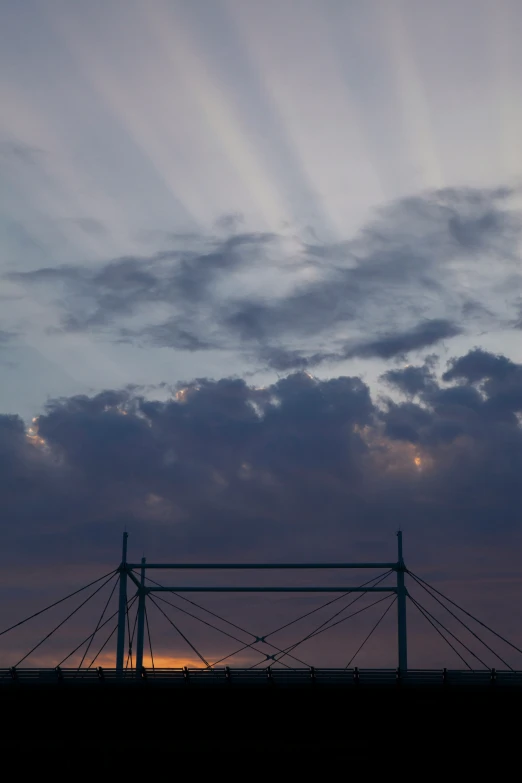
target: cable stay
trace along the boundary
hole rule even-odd
[[[257,652],[261,652],[254,645],[260,642],[265,643],[279,652],[284,652],[277,646],[270,642],[265,642],[266,636],[260,637],[230,621],[225,618],[178,593],[174,592],[175,596],[182,599],[242,632],[253,637],[255,641],[252,643],[247,643],[235,636],[191,613],[172,603],[158,595],[156,598],[206,625],[244,645],[240,649],[228,655],[211,665],[214,666],[223,661],[238,654],[238,653],[250,648]],[[309,664],[294,656],[289,656],[298,662],[309,668]],[[156,585],[162,587],[162,585],[149,577],[145,577]]]
[[[248,648],[250,648],[256,652],[262,652],[257,648],[255,646],[256,642],[250,643],[245,643],[239,638],[191,613],[172,603],[158,595],[155,599],[160,600],[179,611],[197,620],[203,624],[211,628],[244,645],[238,652],[240,652]],[[289,656],[298,662],[309,668],[309,664],[294,656]],[[271,647],[282,653],[284,651],[272,643],[266,642]],[[227,658],[237,654],[237,652],[230,654]],[[263,643],[266,637],[262,637],[261,640]],[[248,631],[244,631],[245,633],[249,633]],[[212,666],[216,666],[215,662]],[[255,634],[249,634],[253,636]],[[254,637],[257,639],[260,637]]]
[[[423,580],[411,572],[409,574],[417,583],[424,590],[466,629],[471,634],[505,665],[509,670],[514,671],[514,669],[494,650],[482,639],[460,618],[446,606],[430,591],[434,591],[440,595],[461,611],[477,622],[489,631],[516,650],[522,653],[522,651],[494,631],[465,610],[459,606]]]
[[[345,667],[345,669],[348,669],[358,654],[363,648],[366,643],[370,639],[374,632],[383,620],[389,611],[396,602],[398,596],[395,596],[393,601],[388,605],[383,613],[377,622],[373,627],[359,647]]]
[[[391,596],[387,595],[375,602],[331,625],[327,625],[333,620],[362,598],[364,594],[363,592],[350,601],[333,615],[327,619],[302,639],[286,648],[282,653],[282,657],[295,649],[306,641],[331,627],[334,627],[345,620],[349,619],[357,614]],[[361,588],[375,581],[375,586],[381,583],[391,572],[389,571],[379,577],[375,577],[362,585]],[[333,603],[333,601],[329,601],[326,605]],[[258,662],[253,668],[263,662]],[[345,597],[349,594],[345,593],[342,597]],[[293,623],[289,623],[285,626],[287,627]],[[306,613],[311,614],[312,612]]]
[[[279,627],[265,636],[264,638],[271,636],[288,627],[332,604],[344,598],[350,594],[348,593],[344,593],[324,603],[320,606]],[[362,588],[371,585],[374,581],[376,586],[382,582],[388,576],[392,573],[391,569],[381,575],[379,575],[358,586]],[[361,598],[363,594],[362,594],[354,599],[335,615],[333,617],[340,613]]]
[[[150,629],[146,604],[144,608],[145,617],[149,647],[150,651],[151,663],[153,674],[155,673],[155,668],[153,651],[151,637]]]
[[[104,627],[118,614],[118,610],[116,610],[102,623],[99,626],[96,631],[94,631],[88,636],[73,650],[64,658],[57,664],[57,668],[62,666],[64,662],[68,660],[75,653],[85,644],[90,640],[92,641],[96,633],[97,633]],[[79,671],[80,667],[76,670]]]
[[[326,602],[312,610],[306,613],[265,635],[263,638],[264,639],[286,628],[332,604],[346,597],[350,593],[344,593],[339,596]],[[358,586],[365,587],[375,581],[377,585],[385,579],[391,572],[391,569],[383,574],[375,577]],[[361,594],[348,603],[338,612],[319,626],[319,628],[327,622],[329,622],[354,603],[361,598],[363,594]],[[250,645],[246,645],[238,650],[237,650],[214,663],[216,665],[238,654],[246,649]],[[293,658],[290,653],[293,649],[307,639],[305,639],[295,645],[289,647],[279,651],[282,653],[281,657],[288,655]],[[265,661],[261,661],[253,666],[259,665]]]
[[[137,613],[136,616],[132,633],[132,637],[131,638],[129,615],[129,606],[127,602],[126,611],[126,623],[128,638],[128,651],[125,668],[125,672],[127,671],[130,660],[130,666],[132,670],[132,647],[136,625],[137,619]]]
[[[288,650],[292,650],[306,641],[319,635],[363,612],[378,604],[390,599],[391,595],[386,595],[370,604],[331,624],[326,626],[326,623],[330,622],[331,618],[323,623],[319,627],[302,639],[289,647]],[[248,668],[252,669],[264,662],[259,662]],[[355,603],[355,599],[352,603],[351,605]],[[286,654],[286,649],[284,654]]]
[[[83,587],[56,601],[42,609],[0,632],[0,637],[12,630],[22,625],[32,619],[44,613],[54,607],[62,603],[78,594],[108,577],[116,574],[118,570],[118,568],[91,582]]]
[[[100,628],[104,617],[107,610],[109,606],[119,581],[116,579],[110,594],[104,607],[94,631],[83,654],[82,658],[78,667],[79,672],[86,658],[92,643],[94,637]]]
[[[75,614],[97,594],[102,589],[110,582],[115,572],[111,572],[109,578],[89,596],[75,609],[63,620],[56,626],[44,637],[24,656],[15,664],[14,668],[16,668],[47,640]]]
[[[472,668],[458,651],[444,635],[431,619],[428,616],[424,610],[417,601],[410,596],[411,601],[430,624],[449,646],[470,671],[474,671]]]
[[[196,654],[204,664],[205,664],[206,668],[212,668],[208,661],[203,657],[195,647],[168,616],[158,604],[152,596],[149,597],[153,604],[161,613],[168,621]]]
[[[100,655],[116,632],[118,628],[118,623],[116,623],[109,635],[90,663],[87,669],[90,669],[94,664]],[[131,603],[127,602],[127,608],[130,610],[134,604],[138,599],[135,595],[130,602]]]
[[[420,602],[417,602],[422,608],[430,617],[465,649],[471,655],[486,669],[491,670],[491,668],[477,655],[466,645],[450,630],[424,606],[420,605]],[[413,601],[417,600],[412,598]]]
[[[78,667],[78,671],[80,670],[82,665],[89,650],[95,635],[112,619],[118,614],[118,610],[114,611],[103,623],[102,621],[118,584],[118,580],[116,580],[110,595],[107,601],[94,631],[88,636],[64,658],[56,666],[60,667],[85,644],[88,642],[87,648]]]

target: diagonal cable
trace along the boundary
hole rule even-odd
[[[93,632],[87,637],[70,653],[56,666],[61,667],[65,661],[69,658],[83,646],[88,641],[93,639],[94,635],[98,632],[114,618],[118,613],[118,609],[112,614],[98,627],[97,631]]]
[[[254,646],[256,642],[244,644],[242,640],[226,631],[208,622],[188,611],[183,609],[158,595],[155,599],[160,600],[179,611],[195,619],[211,628],[244,645],[239,651],[240,652],[245,649],[250,648],[262,654],[262,651]],[[300,659],[290,655],[290,657],[309,668],[308,664]],[[272,643],[266,642],[271,647],[282,653],[284,651]],[[227,658],[237,654],[237,653],[231,653]],[[217,664],[213,664],[214,667]],[[250,632],[244,631],[246,633]]]
[[[126,609],[126,623],[128,643],[128,652],[125,667],[125,671],[127,671],[129,664],[129,659],[132,670],[132,642],[130,629],[129,610],[129,606],[127,602]]]
[[[117,622],[113,629],[95,656],[92,660],[87,668],[90,669],[93,665],[116,631],[117,631],[119,622]],[[131,608],[134,603],[137,599],[137,596],[134,596],[129,605],[129,602],[127,607]],[[117,610],[115,614],[117,614],[119,610]]]
[[[154,657],[153,652],[151,637],[148,616],[147,609],[145,603],[144,610],[146,623],[148,639],[151,659],[151,664],[153,673],[155,673]]]
[[[487,669],[491,668],[477,655],[468,647],[451,631],[437,618],[425,607],[423,606],[423,610],[441,627],[449,634],[477,660]],[[411,595],[410,598],[415,601]]]
[[[203,606],[181,594],[176,592],[171,593],[183,601],[185,601],[215,617],[225,623],[250,636],[257,638],[257,635],[252,633]],[[150,577],[146,576],[147,581],[151,582],[159,587],[165,587]]]
[[[129,648],[127,660],[125,670],[127,670],[129,662],[130,657],[130,667],[132,670],[132,652],[134,639],[137,625],[138,613],[138,608],[137,608],[133,627],[132,636],[130,633],[130,628],[128,624],[129,640]],[[129,616],[128,618],[130,606],[128,606],[127,613],[127,624],[129,621]]]
[[[363,597],[366,594],[362,592],[350,601],[333,615],[324,621],[301,640],[285,649],[282,654],[287,655],[289,651],[293,651],[295,648],[314,636],[322,629],[327,630],[326,625],[349,608]],[[374,577],[373,579],[361,586],[362,588],[371,582],[375,582],[375,586],[376,586],[386,579],[391,572],[391,570],[378,577]],[[376,604],[371,604],[364,609],[366,609]],[[339,623],[335,623],[329,627],[333,627]],[[347,616],[342,619],[349,619]],[[354,616],[353,614],[348,616],[350,617]],[[383,598],[387,598],[390,596],[386,596]],[[328,602],[333,604],[333,601]],[[344,594],[346,598],[347,593]],[[374,603],[380,603],[378,601]]]
[[[205,665],[207,668],[211,668],[210,664],[206,660],[175,624],[168,616],[158,604],[153,597],[149,595],[149,597],[153,604],[163,615],[196,654]]]
[[[395,603],[397,599],[397,596],[395,596],[393,601],[386,608],[384,612],[368,634],[357,650],[349,661],[345,667],[345,669],[348,669],[358,654],[373,634],[384,618],[388,612]]]
[[[306,641],[329,630],[334,627],[382,602],[390,598],[390,595],[386,595],[374,602],[365,606],[330,625],[326,625],[333,617],[323,623],[319,627],[302,639],[288,648],[288,650],[292,650]],[[260,662],[249,668],[254,668],[264,662]],[[352,604],[356,602],[353,600]]]
[[[60,604],[83,591],[96,584],[109,576],[112,576],[116,573],[117,569],[95,580],[90,583],[53,603],[41,610],[29,616],[24,619],[0,632],[0,636],[1,636],[18,627],[37,616]]]
[[[409,572],[411,576],[424,591],[438,603],[468,631],[473,636],[484,646],[508,668],[512,671],[514,670],[502,657],[485,642],[460,618],[445,605],[437,596],[432,594],[431,592],[413,573]]]
[[[112,591],[102,613],[102,614],[94,631],[88,636],[73,650],[56,665],[60,667],[86,643],[90,642],[78,669],[80,669],[82,664],[96,633],[108,623],[118,613],[118,609],[108,618],[103,623],[102,621],[105,613],[119,581],[116,581]]]
[[[95,629],[91,636],[86,649],[83,655],[78,667],[78,671],[80,670],[83,664],[91,646],[93,640],[100,627],[106,612],[111,601],[117,586],[119,584],[119,580],[115,580],[112,590],[109,596],[99,619]],[[64,662],[62,661],[59,666]]]
[[[265,638],[274,634],[286,628],[332,604],[346,597],[350,593],[344,593],[334,598],[316,608],[285,624],[279,627],[265,636]],[[393,568],[383,574],[375,577],[360,585],[359,588],[365,587],[369,585],[373,582],[376,582],[376,586],[392,573]],[[361,596],[357,596],[352,602],[347,604],[341,612],[360,598],[363,594],[361,592]]]
[[[414,575],[411,571],[407,571],[410,575],[415,577],[424,584],[454,606],[494,635],[503,641],[517,651],[522,654],[522,650],[511,642],[488,626],[442,593],[417,575]]]
[[[344,593],[339,596],[326,602],[312,610],[269,633],[264,637],[272,635],[285,628],[312,614],[346,597],[350,593]],[[374,577],[358,587],[362,588],[367,586],[372,582],[376,582],[375,586],[384,580],[392,572],[392,568],[390,570],[379,576]],[[364,593],[361,594],[347,604],[340,610],[318,627],[319,629],[325,624],[333,619],[348,608],[362,597]],[[246,645],[241,648],[215,662],[214,666],[238,654],[252,645]],[[293,650],[297,646],[303,642],[298,642],[297,644],[279,651],[284,655],[289,655],[289,651]],[[254,665],[260,665],[261,661]],[[295,656],[289,656],[291,657],[295,659]]]
[[[444,635],[431,619],[428,616],[425,611],[415,599],[411,596],[409,596],[410,599],[416,607],[435,630],[451,648],[470,671],[474,671],[472,668],[458,651]]]
[[[102,589],[109,583],[115,573],[113,571],[108,579],[90,595],[74,610],[42,639],[24,656],[16,663],[14,668],[16,668],[25,660],[48,639],[61,627]]]

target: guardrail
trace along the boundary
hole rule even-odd
[[[274,686],[289,687],[293,686],[366,687],[387,687],[394,686],[417,687],[481,687],[522,688],[522,671],[496,670],[420,670],[410,669],[405,672],[395,669],[337,669],[331,668],[291,669],[245,669],[224,667],[212,669],[194,668],[170,668],[142,669],[139,675],[134,669],[119,673],[116,669],[98,667],[97,669],[43,668],[0,669],[0,688],[16,685],[59,685],[63,684],[88,685],[119,684],[138,685],[142,683],[179,687]]]

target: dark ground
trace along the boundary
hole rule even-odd
[[[120,754],[124,757],[165,753],[192,760],[237,758],[264,759],[282,753],[301,759],[335,755],[371,764],[382,761],[381,752],[397,761],[421,756],[435,759],[442,754],[447,758],[476,759],[478,752],[484,760],[519,752],[522,690],[420,688],[306,689],[163,688],[143,686],[63,686],[7,685],[0,689],[2,724],[0,748],[4,754],[46,752],[83,756],[89,751],[100,759]]]

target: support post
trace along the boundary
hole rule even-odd
[[[396,568],[397,578],[397,610],[398,632],[398,666],[400,674],[406,672],[408,667],[407,660],[407,635],[406,612],[406,606],[407,590],[405,586],[405,566],[403,557],[402,536],[402,531],[397,531],[398,545],[398,560]]]
[[[141,678],[141,672],[143,665],[144,643],[145,615],[145,602],[146,598],[145,581],[145,567],[146,559],[142,557],[141,564],[141,579],[139,591],[138,604],[137,635],[136,658],[136,676]]]
[[[122,675],[124,670],[125,638],[126,608],[127,610],[127,546],[128,532],[123,532],[122,557],[122,561],[119,570],[119,602],[118,621],[117,638],[116,669],[118,674]]]

